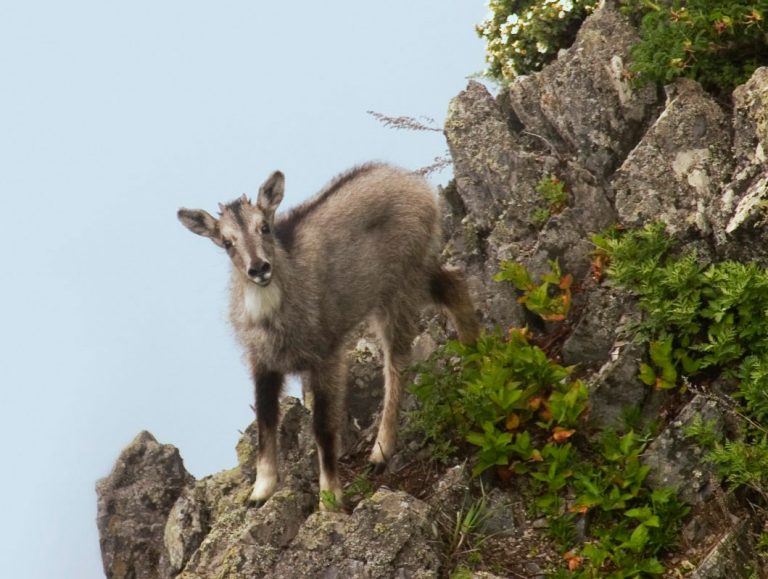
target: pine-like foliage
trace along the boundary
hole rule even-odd
[[[725,441],[699,422],[688,433],[710,450],[707,460],[717,465],[719,471],[734,487],[748,486],[768,499],[768,272],[757,264],[728,261],[704,264],[694,252],[680,254],[660,224],[653,224],[639,230],[625,233],[614,231],[592,238],[598,248],[597,259],[608,262],[607,272],[610,280],[626,288],[636,295],[645,318],[636,327],[638,339],[649,343],[648,358],[641,368],[640,379],[659,388],[671,388],[681,384],[680,377],[707,382],[718,376],[735,385],[732,399],[723,399],[723,405],[740,420],[739,438]]]

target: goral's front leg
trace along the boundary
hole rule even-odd
[[[279,397],[285,377],[281,373],[256,369],[254,373],[256,400],[256,409],[258,433],[257,472],[256,480],[249,500],[257,506],[261,507],[275,491],[278,483],[277,430],[279,422]]]

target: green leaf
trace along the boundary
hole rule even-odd
[[[642,382],[649,386],[654,386],[656,382],[656,374],[651,366],[645,363],[641,363],[639,377]]]
[[[635,518],[644,521],[650,518],[653,514],[653,513],[650,507],[640,507],[636,508],[630,509],[624,513],[626,517]]]
[[[467,441],[476,446],[483,447],[486,442],[486,438],[485,434],[476,432],[470,432],[465,437]]]
[[[649,537],[649,533],[647,527],[642,523],[635,528],[635,529],[632,533],[629,540],[625,545],[633,551],[638,553],[644,548],[648,541]]]

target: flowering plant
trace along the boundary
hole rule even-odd
[[[502,82],[509,82],[518,76],[539,70],[555,57],[560,48],[569,46],[573,41],[580,25],[586,16],[597,5],[597,0],[488,0],[489,13],[485,20],[475,28],[487,44],[486,53],[487,68],[486,75]]]

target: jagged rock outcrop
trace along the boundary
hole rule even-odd
[[[659,110],[657,88],[651,84],[638,89],[632,87],[627,74],[630,48],[639,38],[637,31],[614,9],[600,9],[587,19],[580,30],[573,46],[540,73],[522,78],[510,87],[508,103],[522,127],[521,132],[539,139],[562,157],[578,159],[580,164],[598,179],[608,175],[621,163],[640,136],[649,119],[656,115]]]
[[[661,219],[668,224],[673,232],[693,227],[705,235],[710,233],[715,225],[722,222],[721,188],[731,171],[731,123],[725,112],[695,81],[680,79],[669,87],[667,103],[662,113],[630,153],[612,179],[616,200],[616,208],[622,222],[629,227]]]
[[[164,529],[170,512],[185,487],[191,482],[192,478],[187,472],[177,449],[170,445],[161,445],[149,432],[141,432],[122,452],[109,476],[97,483],[98,500],[97,523],[99,531],[102,555],[106,576],[116,579],[132,579],[137,578],[158,579],[169,576],[169,560],[163,542]]]
[[[280,490],[260,509],[246,503],[253,483],[252,460],[253,431],[248,428],[238,444],[238,457],[245,462],[233,469],[196,481],[184,470],[177,448],[159,444],[147,433],[143,433],[123,452],[112,475],[98,484],[100,529],[107,577],[146,577],[191,579],[259,577],[290,578],[299,577],[434,577],[441,562],[430,525],[431,506],[403,492],[382,489],[360,502],[351,514],[316,512],[317,494],[315,457],[310,414],[297,399],[285,398],[281,404],[280,444],[282,475]]]
[[[768,190],[768,68],[758,69],[748,83],[734,91],[732,111],[714,100],[693,81],[680,80],[667,87],[633,87],[624,75],[636,30],[607,2],[586,20],[573,46],[540,73],[522,78],[495,98],[481,83],[473,82],[451,102],[445,130],[454,163],[455,181],[445,189],[446,260],[464,268],[485,325],[503,327],[542,324],[525,313],[509,286],[491,281],[501,259],[518,259],[534,273],[545,271],[551,259],[576,278],[575,303],[559,353],[564,363],[577,365],[590,391],[590,422],[595,430],[619,426],[630,408],[643,420],[660,419],[663,427],[644,455],[653,484],[679,486],[695,509],[682,537],[702,550],[690,577],[743,577],[752,559],[750,521],[736,516],[733,500],[721,500],[718,480],[683,433],[695,413],[722,420],[721,412],[704,396],[693,398],[681,409],[667,394],[651,390],[637,378],[643,349],[633,343],[627,328],[640,315],[631,296],[591,277],[591,234],[619,222],[631,226],[662,219],[685,243],[696,245],[701,255],[768,261],[768,235],[763,212]],[[98,483],[101,546],[107,577],[126,579],[283,577],[436,577],[445,571],[435,532],[439,511],[452,515],[461,510],[470,480],[465,464],[446,471],[434,484],[431,497],[421,501],[401,490],[382,488],[360,501],[351,513],[317,512],[317,468],[308,410],[295,400],[285,399],[280,433],[281,489],[259,510],[245,504],[255,475],[256,429],[248,426],[237,446],[239,464],[233,469],[195,481],[184,469],[178,451],[143,432],[123,451],[111,475]],[[345,447],[354,453],[367,451],[381,388],[380,361],[375,347],[362,338],[351,356],[350,382],[354,395]],[[523,509],[497,488],[488,495],[503,515],[487,520],[491,533],[515,538],[525,526],[516,518]],[[535,189],[540,179],[555,176],[567,185],[568,206],[542,223],[535,215],[544,203]],[[447,335],[441,324],[430,321],[417,341],[417,356],[424,359]],[[405,440],[392,468],[399,471],[418,450],[418,444]]]

